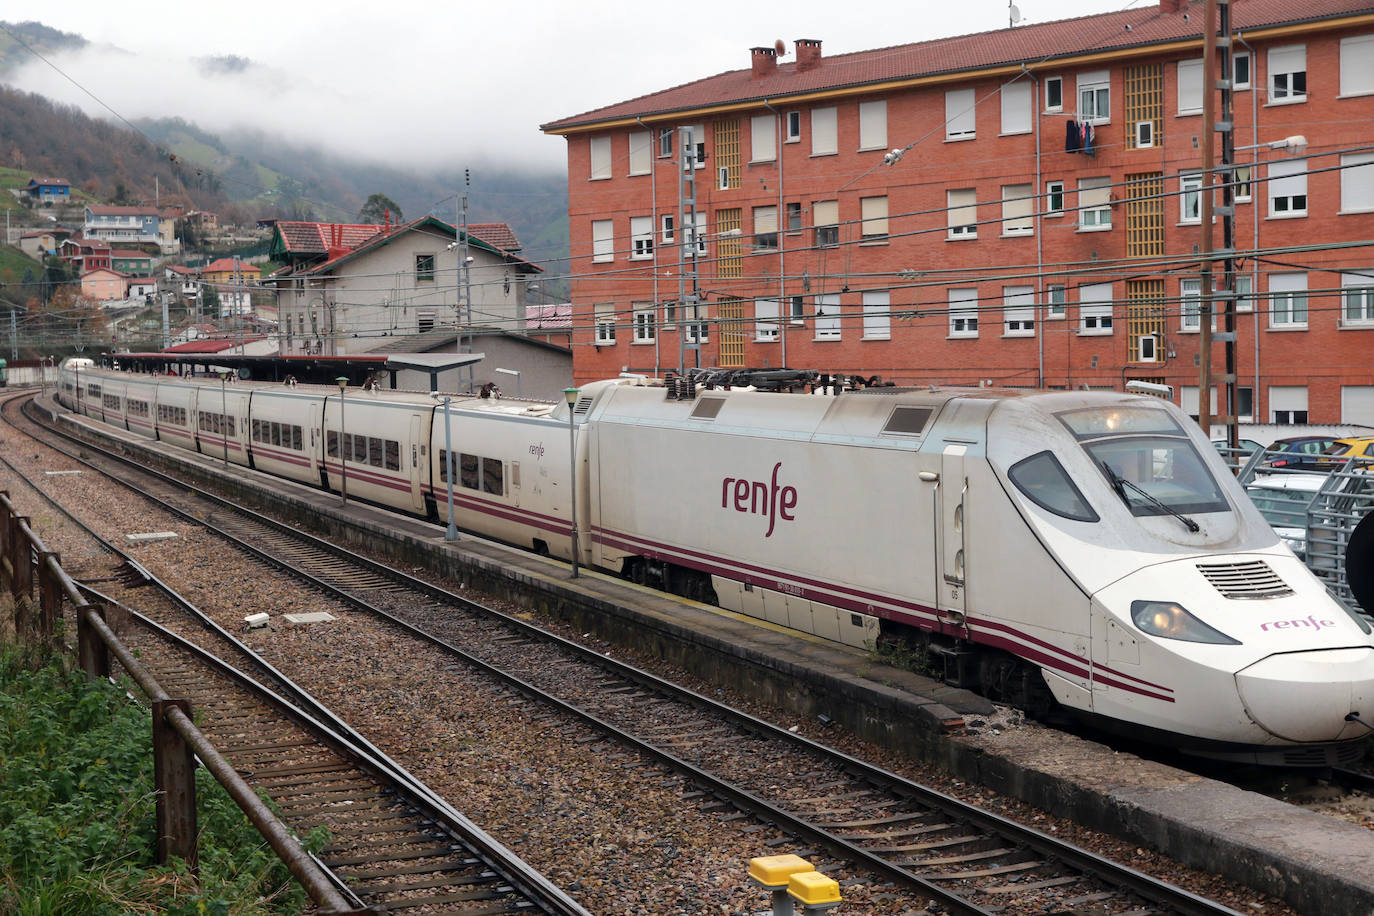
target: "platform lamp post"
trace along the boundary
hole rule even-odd
[[[222,408],[221,426],[222,444],[224,452],[223,459],[226,470],[228,467],[228,435],[229,421],[227,411],[227,405],[226,384],[228,376],[228,370],[221,369],[218,373],[221,382]]]
[[[447,485],[447,499],[448,521],[445,537],[446,541],[452,542],[459,540],[459,535],[455,520],[454,509],[454,476],[455,464],[451,440],[451,424],[450,409],[451,397],[445,396],[443,400],[445,420],[445,477]]]
[[[575,387],[567,387],[563,392],[568,407],[570,455],[570,472],[569,491],[571,506],[571,536],[572,578],[579,578],[579,549],[576,483],[577,459],[576,455],[574,407],[577,401],[579,389]]]
[[[348,446],[345,431],[345,393],[349,378],[345,376],[338,376],[336,382],[340,391],[340,419],[339,448],[342,504],[347,505],[347,475],[346,464],[348,457],[347,452],[352,450]]]

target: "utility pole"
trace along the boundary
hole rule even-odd
[[[470,186],[470,169],[464,169],[464,192],[461,197],[459,217],[459,235],[456,240],[459,254],[459,272],[457,276],[456,308],[458,320],[461,324],[457,340],[459,354],[471,352],[471,318],[470,283],[469,264],[470,260],[467,216],[468,212],[468,190]],[[468,394],[473,391],[473,366],[467,365],[459,370],[460,374],[466,374]]]
[[[678,273],[679,343],[679,375],[685,375],[687,348],[695,351],[695,365],[700,367],[700,325],[696,323],[699,291],[697,258],[698,248],[696,218],[696,161],[696,140],[692,127],[681,127],[679,131],[679,194],[678,207],[680,240]],[[692,340],[690,344],[686,341],[688,328],[692,329]]]

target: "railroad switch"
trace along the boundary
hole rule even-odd
[[[816,871],[808,861],[793,854],[787,854],[750,859],[749,876],[754,883],[771,891],[773,916],[793,916],[796,912],[794,902],[802,904],[802,912],[809,914],[820,913],[839,905],[841,898],[837,882]]]

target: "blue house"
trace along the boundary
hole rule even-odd
[[[31,200],[40,205],[47,205],[63,202],[70,200],[70,184],[63,179],[33,177],[25,189]]]

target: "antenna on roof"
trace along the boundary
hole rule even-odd
[[[1014,2],[1009,1],[1008,9],[1009,21],[1009,27],[1013,28],[1017,26],[1021,20],[1021,12]]]

